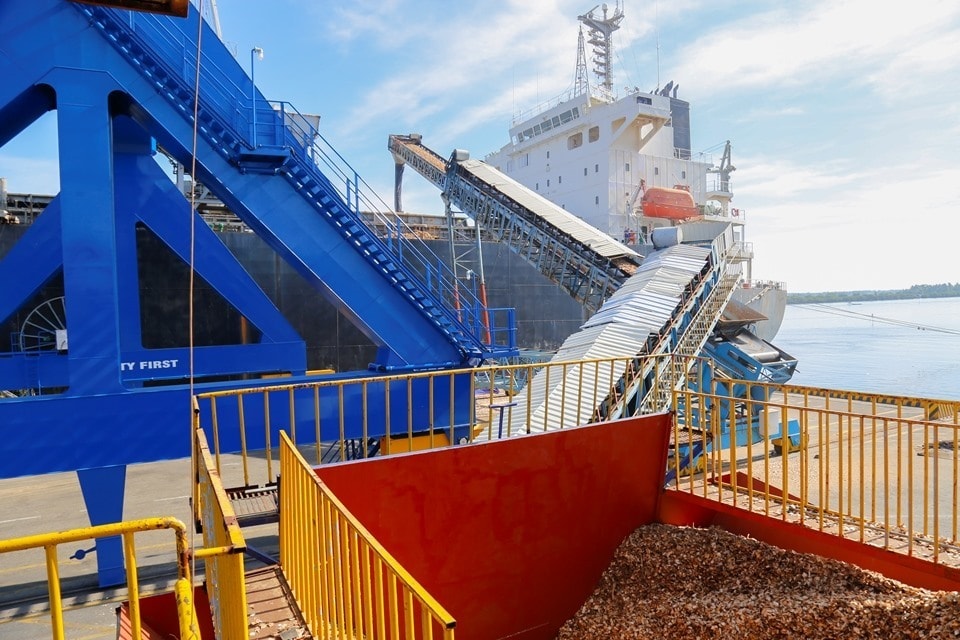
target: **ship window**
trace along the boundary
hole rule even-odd
[[[595,164],[595,173],[598,173],[599,169],[599,165],[597,164]]]
[[[535,190],[539,191],[539,182],[537,182],[535,186]]]
[[[568,137],[567,145],[569,149],[573,149],[582,146],[583,142],[583,135],[581,131]]]
[[[560,114],[559,119],[561,123],[565,123],[571,121],[574,117],[573,112],[569,110]]]
[[[659,175],[659,169],[658,167],[654,167],[654,175]]]
[[[555,128],[561,124],[560,116],[553,116],[551,120],[552,123]]]
[[[685,170],[681,172],[681,176],[684,180],[686,177],[686,172]]]
[[[533,128],[534,135],[539,135],[542,133],[542,129],[540,124],[536,124]]]
[[[631,169],[629,163],[625,163],[625,172],[629,173]]]
[[[549,159],[550,157],[550,151],[548,151],[550,150],[546,151],[546,158]]]
[[[552,128],[552,124],[550,120],[546,120],[540,125],[541,127],[542,132],[544,132],[548,131]]]
[[[599,205],[599,196],[595,196],[595,204],[598,205]]]
[[[558,184],[561,184],[562,182],[562,176],[558,176]]]
[[[587,176],[588,174],[588,170],[586,166],[584,169],[584,176]]]
[[[640,104],[652,105],[652,99],[648,97],[644,96],[637,96],[636,101],[639,105]]]
[[[550,180],[548,179],[546,183],[546,186],[549,187],[550,185]]]
[[[588,138],[591,143],[599,140],[600,134],[600,130],[598,126],[594,126],[589,129]]]
[[[525,167],[529,165],[529,154],[523,154],[520,158],[520,165],[521,167]]]
[[[574,118],[579,118],[579,109],[578,107],[574,107],[572,110],[573,119]]]

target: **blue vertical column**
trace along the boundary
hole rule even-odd
[[[113,142],[109,95],[118,87],[107,73],[78,69],[56,68],[48,77],[56,92],[60,178],[61,231],[69,370],[69,395],[84,396],[115,393],[123,390],[120,378],[119,313],[117,266],[117,231],[114,198]],[[78,474],[91,525],[122,521],[125,466],[81,470]],[[97,541],[98,578],[102,587],[123,584],[125,577],[122,544],[118,537]]]
[[[112,466],[84,469],[80,469],[76,472],[87,509],[91,525],[95,526],[117,522],[122,520],[126,465],[112,465]],[[111,536],[98,539],[95,544],[98,569],[98,581],[101,588],[123,585],[126,580],[122,539],[120,536]]]
[[[113,173],[116,186],[115,195],[116,254],[119,343],[120,354],[143,351],[141,326],[139,276],[137,257],[137,214],[141,212],[145,204],[143,199],[125,200],[121,195],[124,190],[146,197],[155,187],[152,180],[148,180],[138,168],[137,159],[143,156],[152,156],[155,150],[153,139],[136,123],[125,115],[113,118]],[[126,382],[127,388],[142,387],[142,383]]]
[[[70,378],[70,396],[121,392],[120,371],[118,292],[112,130],[108,101],[110,91],[116,87],[114,81],[106,73],[75,69],[58,69],[53,72],[56,82],[60,169],[63,262]]]

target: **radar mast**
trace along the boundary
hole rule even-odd
[[[619,28],[624,16],[623,9],[618,1],[612,14],[608,16],[608,4],[602,4],[602,18],[595,14],[600,5],[596,6],[584,15],[578,16],[578,20],[588,29],[588,40],[593,48],[594,73],[598,79],[599,89],[604,99],[611,100],[613,95],[612,52],[613,52],[612,35]]]

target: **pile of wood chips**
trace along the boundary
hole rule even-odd
[[[933,638],[960,638],[960,593],[936,592],[911,587],[858,567],[813,555],[787,551],[715,528],[701,529],[655,524],[639,528],[622,543],[596,589],[577,614],[562,627],[557,640],[632,639],[753,639],[768,638],[827,639],[869,638],[884,639]]]

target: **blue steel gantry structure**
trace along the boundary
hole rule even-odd
[[[158,149],[186,168],[293,268],[379,346],[374,371],[406,371],[460,367],[515,354],[512,311],[486,309],[435,258],[398,228],[386,240],[372,233],[360,216],[377,203],[358,174],[327,144],[308,119],[287,103],[269,102],[191,5],[186,19],[58,0],[0,3],[0,147],[49,111],[57,112],[60,192],[0,263],[0,321],[25,313],[32,322],[0,357],[0,478],[79,469],[85,494],[100,496],[88,505],[93,524],[120,519],[124,464],[190,455],[190,379],[203,389],[231,388],[261,374],[308,375],[304,341],[194,210],[158,162]],[[242,318],[244,339],[235,344],[182,344],[147,349],[143,343],[143,295],[138,272],[138,235],[152,233]],[[414,397],[413,415],[427,415],[426,400]],[[433,406],[430,413],[444,416],[444,406]],[[457,393],[470,392],[466,376]],[[180,406],[184,421],[170,420]],[[51,284],[62,293],[48,300]]]

